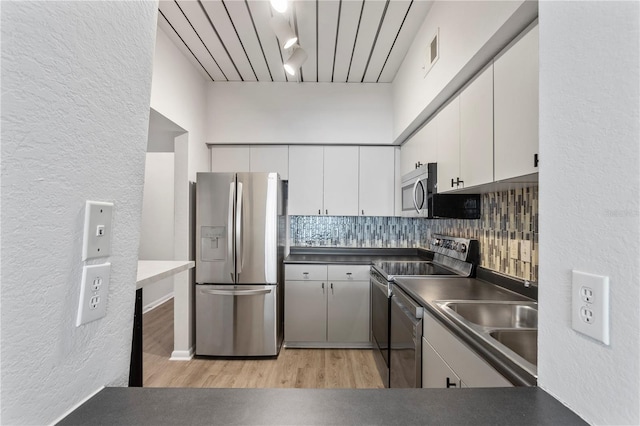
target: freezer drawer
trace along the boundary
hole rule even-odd
[[[278,354],[283,339],[278,326],[278,287],[274,285],[196,285],[196,355],[219,356],[274,356]]]

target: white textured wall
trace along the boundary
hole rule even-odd
[[[150,152],[146,154],[144,189],[139,252],[139,260],[174,260],[174,152]],[[173,294],[174,277],[169,277],[144,287],[143,294],[143,306],[145,310],[151,307],[155,307],[158,303],[165,300]]]
[[[519,0],[501,1],[435,1],[417,34],[393,82],[393,139],[397,138],[410,127],[414,129],[429,116],[484,65],[509,40],[526,27],[536,16],[536,2]],[[437,30],[439,33],[439,58],[425,77],[423,68],[426,49]]]
[[[2,193],[1,398],[3,424],[49,424],[104,385],[126,385],[129,370],[144,168],[157,4],[152,2],[2,2]],[[81,259],[84,206],[87,199],[114,202],[112,256],[88,263],[112,262],[106,318],[75,328],[83,263]]]
[[[153,77],[151,99],[151,107],[189,133],[188,140],[188,158],[189,180],[195,181],[196,173],[209,170],[209,151],[205,143],[204,129],[207,118],[206,113],[207,97],[207,85],[201,74],[172,42],[162,29],[158,27],[153,67]]]
[[[388,144],[392,142],[391,84],[307,83],[260,83],[256,82],[228,83],[208,83],[208,101],[206,142],[218,144],[230,143],[341,144]]]
[[[640,424],[640,251],[640,2],[565,2],[545,1],[540,3],[540,223],[540,252],[539,385],[593,424]],[[572,330],[570,319],[571,269],[610,276],[611,344],[606,346]]]

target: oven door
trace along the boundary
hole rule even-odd
[[[376,365],[385,386],[389,388],[389,318],[390,308],[389,287],[388,282],[377,274],[371,273],[370,278],[371,292],[371,332],[373,344],[373,354]]]

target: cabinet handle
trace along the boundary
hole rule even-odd
[[[333,294],[333,283],[331,283],[330,286],[332,294]]]
[[[458,186],[459,188],[460,184],[464,184],[464,181],[460,180],[460,179],[458,176],[454,182],[454,180],[452,177],[451,182],[451,187],[454,187],[454,183],[455,184],[457,188]]]
[[[319,215],[321,215],[321,209],[319,209],[318,212]]]
[[[303,279],[308,279],[309,277],[309,273],[307,272],[303,272]]]
[[[321,285],[321,286],[323,290],[323,294],[324,292],[325,284],[324,281]]]
[[[534,167],[538,167],[539,159],[539,157],[537,153],[535,154],[534,155]]]
[[[347,272],[346,275],[347,275],[347,279],[352,279],[352,274],[351,272]]]
[[[329,215],[328,214],[328,209],[326,209],[325,212],[325,214]]]
[[[451,382],[449,377],[447,377],[446,380],[446,387],[449,388],[458,386],[455,384],[457,383]]]
[[[362,214],[364,217],[365,212],[364,214],[364,210],[362,210]]]
[[[453,180],[455,179],[451,178],[451,186],[453,189],[455,181]]]

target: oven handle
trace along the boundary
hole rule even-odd
[[[218,295],[231,296],[247,296],[267,294],[271,293],[272,289],[260,289],[258,290],[200,290],[200,294]]]

